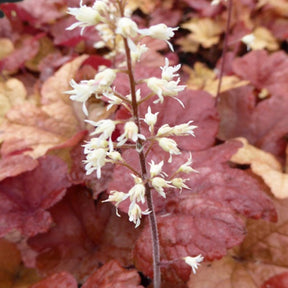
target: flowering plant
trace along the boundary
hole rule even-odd
[[[191,167],[192,161],[191,153],[187,162],[181,164],[169,175],[163,171],[164,160],[156,163],[153,158],[149,164],[147,160],[151,150],[156,145],[169,154],[168,164],[173,162],[173,155],[180,155],[181,151],[172,136],[181,136],[194,135],[195,126],[192,120],[171,127],[167,124],[162,124],[156,131],[158,111],[153,111],[149,105],[143,119],[139,113],[144,103],[152,99],[154,104],[164,102],[167,97],[175,98],[185,110],[183,102],[177,98],[178,93],[184,90],[186,86],[180,83],[179,71],[182,65],[170,66],[169,60],[165,57],[165,65],[161,67],[161,77],[151,77],[140,80],[147,85],[148,92],[146,96],[135,79],[134,67],[137,62],[141,62],[141,56],[150,49],[140,41],[146,36],[165,41],[173,52],[173,47],[170,41],[178,27],[172,29],[164,24],[154,25],[148,28],[139,28],[135,21],[131,17],[131,12],[126,8],[125,1],[121,0],[113,1],[97,0],[91,8],[80,2],[80,8],[69,8],[68,13],[74,16],[78,21],[66,29],[71,30],[79,26],[83,34],[85,27],[94,26],[100,34],[102,39],[94,45],[98,48],[103,46],[111,48],[107,58],[113,59],[114,67],[102,67],[92,80],[82,80],[79,84],[71,79],[72,90],[65,92],[71,95],[70,99],[82,103],[83,113],[88,116],[87,102],[90,96],[108,102],[107,111],[114,105],[122,106],[129,111],[131,117],[123,120],[104,119],[96,122],[91,120],[86,121],[96,128],[90,135],[94,136],[84,146],[84,151],[86,155],[85,168],[88,175],[96,171],[97,179],[101,178],[101,169],[107,163],[124,166],[130,169],[134,184],[128,191],[111,190],[108,198],[102,202],[115,202],[117,216],[119,206],[124,201],[130,201],[128,211],[129,221],[133,222],[136,229],[141,223],[142,215],[149,215],[153,245],[153,270],[154,288],[160,287],[161,283],[160,267],[161,263],[157,225],[157,221],[153,204],[153,194],[158,192],[161,197],[166,198],[166,189],[189,189],[185,182],[190,179],[181,177],[182,174],[190,174],[197,171]],[[124,150],[129,148],[137,151],[141,170],[131,166],[122,156]],[[117,75],[126,73],[129,84],[130,93],[125,95],[118,91],[117,85],[113,85]],[[198,264],[204,258],[199,254],[195,259],[189,256],[185,262],[192,267],[194,274]],[[113,134],[119,125],[124,126],[122,134],[116,138]],[[116,59],[120,56],[126,60],[120,62]],[[143,210],[143,205],[147,203],[147,209]],[[141,132],[146,129],[146,136]]]

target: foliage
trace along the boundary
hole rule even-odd
[[[160,111],[155,130],[167,123],[172,126],[193,120],[196,126],[195,136],[175,137],[183,154],[173,156],[173,163],[164,166],[162,171],[168,174],[187,161],[191,152],[194,172],[185,183],[189,188],[179,193],[168,187],[165,200],[157,192],[153,195],[158,222],[162,259],[163,287],[219,287],[266,287],[287,287],[287,204],[288,134],[287,57],[288,6],[286,1],[252,0],[234,1],[221,91],[217,94],[229,1],[221,1],[217,6],[206,0],[184,0],[146,1],[130,0],[129,6],[139,27],[164,23],[168,26],[181,27],[172,41],[176,54],[172,54],[166,44],[156,39],[143,39],[150,50],[142,55],[144,61],[134,67],[137,80],[159,76],[166,57],[174,65],[182,63],[181,77],[187,81],[188,89],[178,94],[186,109],[172,99],[155,105],[151,99],[141,105],[140,117],[144,118],[149,105],[155,111]],[[138,228],[127,220],[128,205],[123,202],[119,206],[120,217],[115,216],[115,207],[109,203],[103,203],[111,190],[128,191],[134,183],[126,167],[107,165],[102,168],[102,178],[97,180],[96,172],[86,176],[84,165],[83,146],[90,138],[91,126],[86,123],[81,103],[72,103],[64,92],[70,90],[69,79],[77,81],[93,79],[100,65],[112,65],[105,57],[108,49],[92,47],[100,39],[96,30],[88,28],[80,35],[80,28],[69,31],[64,30],[75,22],[74,18],[66,13],[68,7],[79,7],[79,0],[32,1],[26,0],[18,3],[0,3],[0,9],[6,14],[0,21],[0,137],[1,141],[0,180],[0,287],[84,287],[147,287],[153,274],[151,245],[148,219],[144,215]],[[119,120],[130,117],[128,110],[114,105],[107,111],[107,105],[95,98],[88,101],[89,120],[112,119]],[[205,259],[195,275],[181,259],[187,255],[201,254]],[[118,75],[113,83],[122,94],[129,93],[128,78],[124,75]],[[169,155],[158,148],[153,147],[147,161],[168,161]],[[127,163],[137,167],[136,154],[127,149],[123,155]],[[241,39],[250,33],[255,36],[249,51]],[[124,130],[119,126],[112,136],[115,140]],[[148,128],[143,125],[143,134],[147,136]],[[83,3],[91,6],[91,0]]]

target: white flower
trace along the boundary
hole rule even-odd
[[[134,49],[131,49],[131,55],[132,63],[134,64],[135,62],[139,62],[142,55],[148,51],[148,47],[144,44],[139,44],[138,42],[137,46],[135,45]]]
[[[138,89],[136,91],[136,100],[138,103],[141,99],[141,91],[142,90]],[[132,101],[132,97],[131,94],[127,94],[129,95],[126,95],[126,98],[130,101]]]
[[[241,41],[245,44],[246,44],[247,48],[247,50],[251,50],[252,46],[253,45],[255,40],[255,36],[251,33],[252,34],[248,34],[243,37],[242,37]]]
[[[139,205],[132,201],[129,207],[128,213],[129,217],[129,221],[135,223],[135,228],[137,228],[140,224],[141,219],[142,215],[147,215],[151,212],[147,210],[146,211],[142,211]]]
[[[175,35],[174,31],[178,30],[179,27],[173,28],[169,27],[166,25],[162,23],[160,24],[154,25],[148,28],[144,29],[140,29],[137,31],[141,34],[145,36],[149,36],[153,38],[162,40],[166,41],[171,51],[174,51],[172,44],[167,40],[169,40]]]
[[[102,94],[106,92],[107,94],[107,89],[111,86],[117,74],[117,70],[109,68],[106,69],[100,72],[95,75],[94,79],[97,84],[97,89],[96,93]]]
[[[112,92],[103,92],[103,96],[105,96],[108,100],[109,105],[108,105],[106,109],[107,111],[111,109],[113,105],[120,105],[123,101]]]
[[[107,148],[108,144],[108,141],[104,140],[105,139],[95,138],[96,137],[92,138],[84,145],[83,144],[84,150],[84,154],[87,154],[96,149],[101,148]]]
[[[169,185],[170,181],[166,181],[166,180],[160,177],[155,177],[151,179],[151,184],[156,191],[164,198],[166,198],[166,195],[163,188],[175,188],[171,185]]]
[[[105,165],[106,161],[106,149],[100,148],[97,149],[89,151],[88,152],[86,156],[86,160],[82,161],[87,164],[85,166],[86,174],[89,175],[94,171],[97,170],[97,178],[100,179],[101,177],[101,168]]]
[[[182,192],[182,189],[185,188],[190,190],[190,189],[185,183],[186,179],[187,181],[188,179],[177,178],[173,178],[171,181],[171,184],[175,187],[181,190],[179,191]]]
[[[181,136],[190,135],[195,136],[193,130],[197,128],[197,126],[191,125],[190,124],[194,121],[189,121],[189,122],[182,124],[177,125],[173,127],[173,134],[176,136]]]
[[[192,269],[194,274],[196,274],[196,270],[200,264],[204,259],[204,258],[200,253],[198,256],[194,257],[188,256],[183,258],[187,265],[188,264]]]
[[[128,193],[130,197],[131,202],[141,202],[143,205],[145,202],[145,185],[144,187],[143,183],[140,183],[136,184],[130,189]]]
[[[162,149],[170,154],[170,157],[168,161],[170,164],[172,161],[172,155],[177,155],[181,154],[181,153],[177,146],[177,143],[172,139],[164,137],[163,137],[155,139],[157,140],[159,145]]]
[[[109,24],[105,23],[101,23],[97,25],[96,24],[96,29],[98,32],[98,33],[102,40],[94,44],[94,47],[97,48],[101,48],[105,46],[110,41],[114,39],[115,35],[114,36],[114,31],[110,28]]]
[[[108,152],[107,155],[113,162],[122,162],[123,160],[122,156],[121,155],[118,151],[110,151],[112,152]]]
[[[194,169],[190,166],[192,163],[192,155],[190,152],[189,156],[188,161],[181,165],[178,169],[176,173],[182,172],[184,173],[188,173],[186,174],[193,172],[198,173],[198,171]]]
[[[157,120],[157,116],[159,113],[160,112],[156,112],[154,115],[151,111],[151,107],[149,106],[147,110],[147,113],[145,115],[144,121],[149,127],[149,132],[150,130],[151,134],[154,129],[154,125],[156,124]]]
[[[115,203],[116,211],[116,215],[120,217],[120,214],[118,212],[118,207],[121,202],[126,200],[129,196],[127,193],[121,192],[115,190],[111,190],[113,191],[110,191],[110,195],[109,195],[108,199],[107,199],[101,202],[117,202]]]
[[[152,160],[151,159],[151,163],[149,163],[150,167],[150,177],[154,177],[160,174],[161,175],[163,173],[165,175],[167,174],[163,172],[162,172],[162,168],[164,164],[164,161],[162,161],[157,164]]]
[[[131,19],[126,17],[123,17],[119,19],[117,23],[116,33],[121,35],[126,38],[138,36],[137,35],[138,28],[136,23]]]
[[[169,66],[169,59],[167,58],[165,58],[165,66],[161,67],[160,67],[162,71],[161,78],[165,80],[170,81],[175,77],[179,76],[179,74],[173,74],[176,72],[181,68],[181,64],[179,64],[173,67],[171,66]]]
[[[89,26],[93,26],[97,24],[103,19],[99,12],[101,12],[101,10],[99,4],[98,5],[94,5],[92,8],[82,4],[82,0],[80,2],[80,8],[68,8],[68,9],[67,13],[74,16],[78,21],[67,28],[65,29],[69,30],[73,30],[77,27],[82,27],[81,31],[81,35],[82,34],[85,28]]]
[[[186,85],[178,85],[181,79],[177,79],[177,81],[168,81],[164,79],[160,79],[155,77],[152,77],[145,80],[145,83],[146,81],[148,87],[157,95],[159,99],[153,102],[155,103],[159,103],[157,102],[163,103],[164,99],[164,96],[174,97],[178,95],[179,92],[183,91],[186,87]],[[183,104],[179,99],[175,98],[176,100],[180,101],[180,103],[183,107]]]
[[[87,116],[88,115],[88,111],[86,107],[86,102],[92,94],[98,95],[108,91],[116,76],[116,70],[108,68],[103,71],[98,73],[97,73],[93,80],[83,80],[78,84],[72,79],[70,82],[71,87],[72,85],[73,90],[67,91],[64,93],[72,95],[70,97],[71,101],[72,100],[83,103],[82,109],[85,115]]]
[[[168,136],[173,134],[173,127],[171,127],[167,124],[162,125],[160,128],[159,128],[157,132],[157,136]]]
[[[72,95],[70,97],[71,100],[83,103],[82,108],[83,113],[87,116],[88,116],[88,111],[86,107],[86,102],[90,97],[97,89],[97,85],[95,81],[93,80],[83,80],[78,84],[72,79],[70,82],[70,84],[73,89],[74,90],[67,91],[64,93]]]
[[[91,135],[100,134],[102,134],[98,137],[101,139],[109,139],[109,150],[110,152],[113,151],[113,143],[111,138],[116,126],[116,121],[114,121],[110,119],[104,119],[97,122],[96,122],[90,120],[86,120],[88,123],[96,127],[97,127],[94,132],[91,133]]]
[[[132,121],[129,121],[128,123],[127,121],[124,127],[124,133],[117,138],[118,143],[117,146],[121,146],[126,143],[128,139],[133,140],[131,141],[136,142],[139,138],[143,140],[145,140],[145,138],[143,135],[139,134],[138,133],[138,128],[136,124]]]

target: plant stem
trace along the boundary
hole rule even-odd
[[[156,215],[154,208],[152,195],[150,187],[148,183],[145,184],[147,204],[148,208],[151,212],[149,215],[149,219],[152,239],[153,255],[153,280],[154,288],[160,288],[161,282],[160,259],[160,249],[158,232]],[[136,97],[136,90],[134,77],[133,73],[131,60],[130,51],[127,40],[124,38],[124,43],[125,47],[129,79],[130,83],[131,94],[132,104],[132,108],[134,120],[138,128],[139,133],[141,133],[140,120],[139,120],[137,100]],[[141,170],[141,176],[144,183],[147,178],[147,174],[146,161],[143,149],[142,150],[143,142],[140,138],[137,142],[137,147],[140,148],[138,153],[140,162]]]
[[[161,284],[160,256],[160,248],[156,216],[154,207],[153,203],[153,199],[150,187],[148,183],[146,182],[147,178],[147,172],[145,155],[143,149],[143,141],[140,139],[138,139],[136,145],[138,152],[141,169],[141,177],[145,185],[145,193],[147,201],[148,210],[152,212],[149,213],[149,220],[152,240],[153,254],[153,280],[154,288],[160,288]],[[136,86],[133,71],[130,49],[128,45],[127,39],[123,37],[125,49],[127,65],[130,86],[131,98],[131,102],[134,121],[138,128],[139,133],[141,133],[140,121],[138,111],[138,105],[136,95]],[[124,8],[121,4],[121,2],[118,2],[120,10],[122,17],[124,16]]]
[[[224,72],[225,63],[226,61],[226,56],[228,47],[229,29],[230,31],[231,20],[232,14],[233,0],[229,0],[227,1],[228,9],[228,16],[226,25],[224,43],[222,53],[222,60],[220,68],[219,79],[218,85],[217,88],[216,98],[215,105],[217,105],[217,104],[220,100],[219,96],[220,94],[222,84],[222,80]]]

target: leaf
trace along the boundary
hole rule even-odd
[[[0,43],[1,47],[0,54],[0,60],[1,60],[7,56],[11,53],[13,52],[14,48],[13,42],[10,39],[6,38],[0,38]]]
[[[95,203],[92,197],[88,193],[87,189],[82,186],[73,186],[68,192],[61,202],[58,203],[49,210],[53,219],[54,224],[48,232],[40,234],[28,240],[29,248],[22,252],[26,255],[34,254],[37,267],[43,275],[65,271],[73,274],[81,282],[89,276],[91,272],[97,269],[104,263],[112,259],[116,259],[123,265],[130,266],[132,263],[130,252],[133,244],[139,232],[123,217],[120,218],[115,215],[115,210],[112,205],[101,203],[101,198]],[[25,265],[30,265],[34,262],[28,259]]]
[[[164,287],[180,287],[189,279],[190,269],[181,264],[181,257],[198,255],[200,253],[207,259],[221,258],[226,254],[226,250],[242,242],[245,234],[245,226],[238,214],[257,219],[262,218],[276,222],[277,216],[271,200],[265,194],[264,188],[260,182],[241,170],[229,167],[228,161],[240,146],[235,140],[203,151],[193,152],[193,168],[199,171],[197,174],[193,173],[182,177],[188,178],[185,183],[191,190],[183,189],[182,193],[170,189],[166,191],[166,199],[161,198],[156,192],[152,190],[155,209],[159,225],[163,263],[168,263],[167,272],[164,268]],[[134,252],[136,267],[148,276],[152,278],[152,262],[150,236],[147,225],[146,219],[143,219],[144,230],[136,244]],[[189,152],[182,152],[182,155],[173,157],[173,164],[167,165],[168,156],[159,149],[152,149],[147,158],[147,163],[152,159],[157,163],[164,159],[163,172],[172,175],[179,166],[185,162],[189,156]],[[115,167],[113,180],[110,184],[109,190],[117,189],[126,192],[133,186],[133,180],[126,168]],[[122,155],[129,164],[136,168],[138,159],[136,154],[128,150]],[[126,201],[118,207],[127,214],[129,201]],[[174,259],[178,259],[174,265]],[[144,206],[142,210],[148,208]],[[171,260],[173,264],[169,266]]]
[[[279,45],[277,42],[277,41],[273,35],[269,30],[264,27],[257,27],[253,32],[254,39],[251,44],[250,46],[252,50],[258,50],[265,49],[265,48],[270,51],[274,51],[279,49]]]
[[[189,282],[187,284],[188,288],[215,288],[219,287],[228,288],[234,288],[235,286],[241,288],[256,288],[260,287],[263,282],[263,279],[267,279],[273,275],[285,271],[285,269],[265,263],[261,263],[254,261],[248,261],[242,258],[237,258],[237,255],[230,255],[225,257],[218,261],[214,261],[211,263],[203,263],[195,275],[191,275]]]
[[[272,277],[266,281],[265,282],[261,287],[262,288],[283,288],[287,287],[288,283],[288,272],[283,272],[285,273],[278,274]]]
[[[36,282],[39,278],[36,271],[32,269],[26,268],[22,265],[20,252],[17,248],[15,244],[11,243],[6,240],[2,238],[0,241],[0,288],[10,288],[19,287],[28,288],[32,284]]]
[[[7,120],[2,124],[3,134],[1,135],[3,143],[1,149],[2,155],[6,155],[20,151],[24,151],[33,158],[37,158],[43,156],[49,150],[61,144],[69,143],[70,139],[77,133],[79,128],[77,120],[71,112],[71,107],[59,101],[49,105],[43,106],[39,108],[32,104],[26,103],[21,106],[18,106],[11,109],[6,115]]]
[[[288,118],[287,111],[288,99],[286,94],[280,95],[275,95],[270,98],[263,100],[257,104],[257,97],[254,95],[252,87],[245,86],[225,92],[221,94],[221,99],[218,104],[218,109],[221,120],[218,137],[223,140],[239,137],[244,137],[253,145],[263,150],[271,153],[278,157],[282,157],[284,156],[287,142],[285,138],[288,132]]]
[[[288,56],[281,51],[276,52],[270,55],[266,52],[268,51],[260,50],[258,51],[253,51],[244,56],[245,57],[235,59],[233,63],[233,69],[235,73],[243,79],[248,80],[258,89],[266,88],[273,95],[280,95],[285,94],[288,88],[288,85],[286,80],[288,76]]]
[[[221,287],[225,288],[242,287],[256,288],[260,287],[267,288],[270,286],[263,286],[265,281],[272,281],[271,285],[277,281],[277,275],[284,273],[288,274],[287,263],[287,250],[286,248],[288,240],[288,217],[287,210],[288,200],[274,201],[279,217],[278,223],[273,223],[262,220],[255,220],[249,219],[247,223],[248,233],[243,243],[238,247],[229,252],[230,255],[218,261],[214,261],[213,263],[203,264],[196,275],[191,276],[188,287],[198,288],[202,287],[215,288],[221,283]],[[275,282],[270,278],[276,275]],[[281,283],[279,286],[274,286],[280,288]]]
[[[61,100],[65,103],[70,103],[69,97],[63,93],[71,89],[69,82],[75,75],[78,70],[82,64],[88,57],[86,54],[81,56],[77,57],[71,61],[62,66],[57,72],[44,83],[41,90],[41,94],[43,95],[42,102],[44,104],[49,104]]]
[[[6,157],[2,157],[0,160],[0,181],[1,181],[8,177],[13,177],[19,175],[24,172],[34,170],[38,165],[38,161],[26,155],[21,154],[17,155],[18,154],[14,155],[11,155]]]
[[[59,17],[63,16],[66,6],[66,2],[62,0],[52,0],[48,1],[40,0],[36,2],[32,0],[26,0],[22,2],[17,5],[22,8],[26,11],[30,13],[36,20],[36,25],[42,25],[46,23],[50,23],[55,21]]]
[[[190,179],[185,183],[192,188],[192,192],[199,193],[202,197],[205,197],[210,200],[216,201],[232,209],[236,212],[247,217],[257,219],[262,218],[271,221],[277,221],[277,215],[273,204],[271,200],[265,193],[265,188],[260,181],[258,181],[246,172],[239,169],[231,168],[228,162],[233,154],[240,148],[238,143],[235,141],[229,141],[223,145],[219,145],[203,151],[193,153],[193,168],[197,170],[199,173],[191,175]],[[186,190],[181,193],[181,197],[191,192]],[[246,189],[242,189],[244,185]],[[182,163],[184,162],[182,158]]]
[[[1,60],[1,62],[3,73],[8,74],[12,74],[16,72],[20,68],[24,66],[25,62],[31,59],[38,53],[39,47],[38,39],[39,35],[34,37],[25,35],[27,36],[22,37],[18,43],[16,43],[14,51]]]
[[[0,118],[0,124],[3,122],[5,114],[14,106],[21,105],[25,100],[27,96],[27,92],[25,87],[22,82],[15,78],[11,78],[4,82],[0,82]]]
[[[23,173],[15,177],[7,178],[0,182],[0,197],[1,215],[0,235],[3,236],[8,233],[17,231],[24,237],[29,237],[47,231],[52,223],[51,214],[45,210],[51,207],[61,199],[66,194],[66,188],[70,185],[67,179],[67,167],[63,161],[56,157],[50,156],[38,159],[39,164],[34,170]]]
[[[83,285],[82,288],[111,288],[109,287],[118,288],[139,288],[144,287],[140,285],[140,277],[135,269],[129,270],[122,268],[120,264],[116,260],[111,260],[99,269],[93,273],[91,275]]]
[[[181,25],[182,28],[188,29],[192,33],[188,36],[190,40],[195,41],[195,42],[200,44],[205,48],[209,48],[218,43],[220,39],[220,34],[221,34],[223,30],[221,26],[216,22],[209,18],[196,19],[194,18],[189,21]]]
[[[174,211],[167,214],[159,215],[157,221],[158,225],[161,249],[161,261],[166,266],[162,269],[163,283],[163,287],[186,287],[182,285],[189,279],[191,268],[185,264],[182,258],[188,256],[196,256],[201,253],[206,260],[224,257],[226,250],[242,242],[245,235],[245,228],[244,224],[240,218],[233,214],[229,208],[225,208],[218,203],[191,194],[181,201],[178,201],[179,205]],[[150,229],[147,224],[135,246],[134,253],[136,267],[147,275],[152,279],[153,274],[152,269],[152,249],[151,242]],[[171,261],[171,265],[165,263]]]
[[[49,287],[58,288],[76,288],[78,287],[76,279],[70,274],[66,272],[58,272],[60,273],[56,273],[40,281],[30,287],[31,288],[51,288]]]
[[[248,143],[244,137],[236,139],[240,141],[245,145],[237,151],[237,153],[232,156],[231,160],[236,163],[241,164],[247,164],[251,165],[251,168],[254,173],[262,178],[266,184],[271,190],[274,196],[281,199],[288,197],[287,191],[288,187],[288,174],[282,173],[282,169],[281,165],[274,156],[266,152],[256,148]]]
[[[189,78],[187,82],[188,88],[192,90],[203,90],[207,92],[216,97],[217,93],[219,80],[216,77],[216,73],[210,69],[204,64],[200,62],[196,62],[193,68],[195,69],[191,69],[187,66],[183,68],[189,73]],[[223,76],[221,86],[220,93],[232,89],[242,86],[246,85],[250,82],[246,80],[242,80],[236,76]]]

